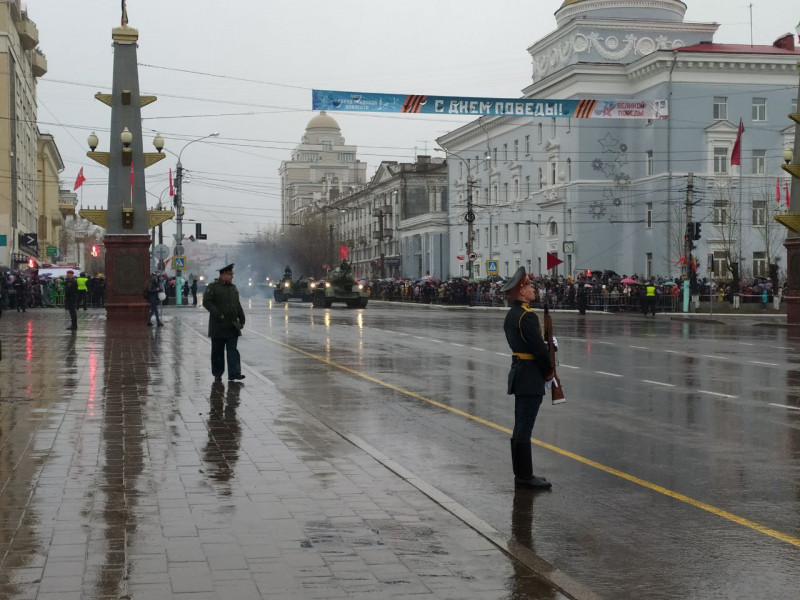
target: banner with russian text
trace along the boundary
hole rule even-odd
[[[325,90],[312,90],[312,106],[313,110],[338,111],[431,114],[469,116],[551,117],[572,118],[652,119],[669,119],[668,100],[542,99],[525,98],[517,99],[414,95],[403,95]]]

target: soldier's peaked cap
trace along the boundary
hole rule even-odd
[[[526,279],[526,273],[525,268],[521,266],[517,270],[503,285],[500,289],[501,292],[510,292]]]
[[[219,268],[219,273],[222,274],[228,272],[233,272],[234,268],[234,264],[232,263],[228,265],[220,269]]]

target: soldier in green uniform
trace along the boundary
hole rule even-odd
[[[515,394],[515,422],[511,440],[512,463],[516,487],[544,490],[551,488],[552,484],[545,479],[535,476],[532,470],[531,435],[545,391],[553,384],[554,371],[550,361],[548,348],[543,339],[538,317],[528,304],[535,299],[536,291],[533,284],[527,276],[524,267],[520,267],[502,287],[510,306],[504,322],[504,331],[512,353],[512,363],[508,378],[507,394]]]
[[[225,370],[225,356],[227,352],[228,376],[229,381],[243,380],[245,377],[241,372],[240,354],[237,348],[238,338],[245,323],[245,315],[241,305],[237,288],[232,284],[234,264],[230,264],[219,270],[220,277],[208,286],[203,297],[203,307],[209,311],[209,318],[208,335],[211,339],[212,348],[211,353],[211,369],[216,381],[221,381],[222,375]]]

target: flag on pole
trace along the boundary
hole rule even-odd
[[[790,192],[789,181],[785,182],[785,197],[787,206],[787,210],[789,209],[790,201]]]
[[[170,169],[169,172],[169,195],[174,198],[175,193],[173,183],[172,173],[172,169]]]
[[[121,5],[122,7],[121,26],[127,26],[128,20],[127,10],[126,5],[126,0],[122,0],[122,4]]]
[[[344,244],[340,244],[339,251],[339,253],[340,259],[345,260],[348,258],[349,254],[349,247]]]
[[[776,179],[776,201],[779,205],[781,201],[780,181],[780,178]]]
[[[556,256],[548,252],[546,255],[546,270],[550,270],[556,267],[564,262],[564,261],[560,259]]]
[[[741,165],[741,143],[742,135],[745,130],[743,123],[741,118],[735,143],[732,151],[730,165]]]
[[[76,179],[73,190],[74,191],[81,187],[82,185],[86,180],[83,173],[83,167],[81,167],[77,176]]]

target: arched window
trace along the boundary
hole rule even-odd
[[[548,235],[552,237],[556,237],[558,234],[558,227],[556,222],[552,220],[549,224],[548,229]]]
[[[571,166],[571,158],[567,158],[566,162],[567,166],[567,182],[571,181],[572,177]]]

